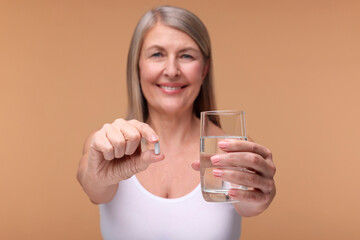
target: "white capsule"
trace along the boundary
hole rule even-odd
[[[160,146],[159,142],[156,142],[154,146],[154,153],[157,155],[161,154],[160,153]]]
[[[243,185],[239,185],[238,189],[247,191],[248,190],[250,189],[248,187]]]

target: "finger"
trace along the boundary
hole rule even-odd
[[[147,150],[149,151],[142,152],[140,159],[144,162],[148,164],[155,163],[164,160],[165,156],[163,153],[157,154],[153,153],[155,152],[151,150]]]
[[[156,155],[153,151],[150,150],[143,152],[138,156],[134,158],[133,155],[129,157],[134,161],[131,161],[132,166],[127,167],[131,170],[133,175],[142,171],[146,170],[147,168],[150,164],[155,163],[161,161],[165,158],[164,154],[160,153],[159,155]]]
[[[104,159],[107,160],[112,160],[115,158],[113,146],[112,145],[107,138],[104,129],[102,129],[95,133],[94,137],[90,145],[90,148],[94,149],[94,150],[102,153]]]
[[[224,140],[219,142],[218,145],[221,149],[227,152],[250,152],[255,153],[260,155],[265,159],[272,159],[272,155],[270,150],[263,146],[259,144],[252,142],[242,140],[234,139],[226,139]]]
[[[155,163],[164,159],[164,154],[156,155],[151,151],[147,151],[142,153],[140,155],[135,154],[130,156],[126,155],[120,160],[121,164],[118,164],[114,174],[115,175],[119,176],[120,179],[123,180],[127,179],[140,172],[146,170],[151,163]]]
[[[263,157],[257,154],[249,152],[230,152],[228,153],[215,155],[210,158],[213,165],[217,167],[232,167],[245,168],[254,171],[263,176],[268,177],[273,177],[275,173],[273,169],[274,164],[270,161],[266,161]]]
[[[133,126],[126,121],[122,119],[116,119],[112,125],[116,128],[123,134],[125,141],[125,145],[124,154],[127,155],[131,155],[135,152],[139,145],[141,138],[141,136],[138,130]]]
[[[122,132],[120,131],[112,125],[108,124],[107,123],[104,127],[106,134],[106,136],[109,141],[112,145],[114,150],[114,154],[115,158],[119,158],[123,157],[125,153],[125,149],[126,145],[125,139]]]
[[[267,193],[272,191],[274,187],[274,182],[272,178],[266,178],[257,174],[251,173],[244,171],[233,169],[214,169],[213,173],[215,177],[220,177],[222,180],[230,182],[239,185],[243,185],[252,188],[258,189],[263,192]]]
[[[228,193],[231,199],[236,200],[243,202],[256,203],[260,204],[261,203],[266,203],[270,201],[271,195],[270,193],[264,193],[256,189],[251,191],[246,191],[235,189],[230,189]],[[259,209],[259,213],[263,211],[263,209]]]
[[[195,161],[191,163],[191,167],[196,171],[200,171],[200,161]]]
[[[141,137],[145,138],[148,142],[154,143],[159,141],[158,135],[155,132],[148,124],[134,120],[128,120],[129,124],[133,126],[140,132],[141,136]]]

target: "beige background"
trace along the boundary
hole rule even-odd
[[[212,39],[215,67],[217,103],[219,109],[244,109],[247,113],[248,131],[256,141],[272,149],[278,170],[276,177],[278,193],[271,207],[259,217],[244,219],[242,239],[360,239],[359,219],[360,209],[359,142],[360,102],[358,94],[360,87],[360,1],[327,0],[291,1],[193,1],[158,1],[154,0],[128,1],[9,1],[0,2],[0,148],[0,239],[100,239],[98,208],[90,203],[75,178],[83,141],[89,132],[118,117],[123,117],[126,111],[125,64],[131,34],[139,17],[151,7],[164,3],[185,7],[197,14],[206,23]]]

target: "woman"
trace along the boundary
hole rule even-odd
[[[216,166],[239,166],[255,170],[256,174],[238,171],[214,171],[215,176],[231,182],[255,188],[254,191],[233,190],[229,192],[230,198],[240,201],[234,204],[224,203],[209,203],[204,201],[200,193],[199,160],[199,115],[201,111],[215,109],[212,85],[212,62],[209,37],[206,28],[196,16],[188,11],[180,8],[164,6],[148,11],[138,23],[133,36],[128,57],[127,78],[129,101],[128,120],[118,119],[110,124],[106,124],[86,140],[78,172],[78,179],[92,202],[100,205],[101,229],[104,239],[238,239],[240,235],[241,216],[254,216],[264,211],[270,204],[275,194],[275,186],[273,178],[275,170],[270,151],[266,148],[255,143],[235,140],[229,140],[222,148],[229,153],[211,161]],[[140,146],[142,137],[150,144],[160,143],[161,153],[157,155],[151,150],[141,152]]]

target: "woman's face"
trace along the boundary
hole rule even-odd
[[[146,35],[144,40],[139,59],[140,81],[143,93],[148,103],[149,111],[154,110],[161,113],[172,114],[184,113],[186,111],[192,111],[192,107],[208,70],[208,64],[204,62],[203,56],[197,44],[185,33],[179,30],[172,28],[158,22]]]

